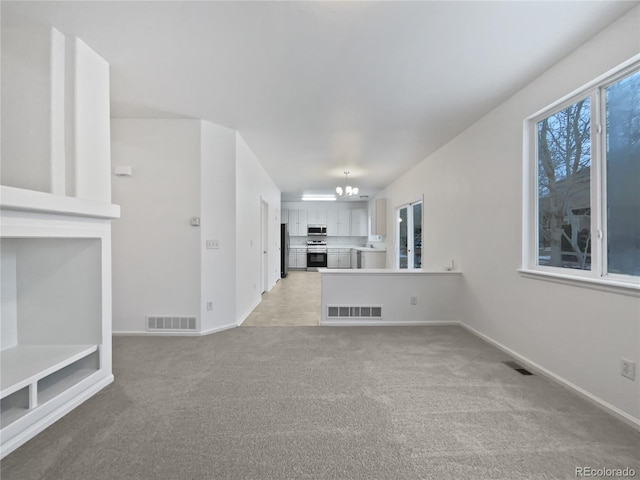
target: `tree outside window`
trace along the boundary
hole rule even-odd
[[[627,276],[627,280],[617,277],[617,281],[637,283],[631,276],[640,277],[640,66],[636,63],[635,67],[620,71],[584,90],[560,109],[551,110],[531,119],[531,135],[535,137],[535,164],[536,186],[535,195],[536,217],[531,209],[529,228],[535,226],[537,252],[528,252],[527,257],[542,271],[548,267],[583,270],[580,276],[603,277],[609,275]]]
[[[538,196],[539,230],[538,263],[542,265],[582,269],[590,269],[591,217],[590,171],[591,156],[590,101],[587,97],[538,122]]]

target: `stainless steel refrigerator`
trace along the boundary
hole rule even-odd
[[[287,276],[289,267],[289,260],[290,242],[288,228],[288,224],[281,224],[281,278],[285,278]]]

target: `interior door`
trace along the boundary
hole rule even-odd
[[[269,273],[268,265],[268,212],[269,210],[267,202],[261,199],[261,279],[262,277],[261,286],[261,290],[263,294],[268,289],[268,271]]]

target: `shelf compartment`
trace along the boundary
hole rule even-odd
[[[0,398],[4,398],[21,389],[81,359],[90,355],[98,350],[98,345],[24,345],[6,349],[0,352],[1,367],[0,374]]]
[[[71,388],[90,376],[98,372],[100,363],[99,358],[99,351],[93,351],[93,352],[46,376],[39,380],[37,384],[37,404],[42,405],[67,390]]]
[[[0,428],[3,428],[13,422],[25,415],[29,410],[30,397],[29,392],[29,386],[27,386],[17,390],[10,394],[4,397],[0,401]]]

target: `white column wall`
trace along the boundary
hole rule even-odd
[[[17,309],[17,248],[15,242],[2,240],[0,247],[0,271],[1,275],[0,282],[0,286],[1,308],[0,313],[1,317],[0,326],[0,350],[16,346],[18,342]]]
[[[78,38],[73,38],[73,87],[74,91],[73,104],[73,144],[74,197],[110,203],[111,198],[110,171],[110,108],[109,85],[109,64]]]
[[[274,286],[280,275],[280,201],[281,193],[241,136],[237,133],[236,140],[236,229],[237,242],[236,255],[236,318],[241,322],[261,300],[261,198],[269,204],[268,234],[268,291]]]
[[[464,285],[461,299],[466,305],[465,321],[469,326],[621,412],[633,421],[640,422],[640,382],[627,380],[620,375],[620,358],[628,358],[640,366],[640,298],[521,277],[516,271],[521,265],[523,119],[640,52],[640,8],[637,7],[611,25],[384,190],[379,197],[388,199],[388,261],[393,259],[395,231],[394,207],[414,200],[424,193],[423,268],[440,269],[453,258],[463,273]]]
[[[201,205],[200,245],[201,259],[201,329],[202,333],[213,332],[236,324],[236,272],[235,268],[236,248],[236,209],[235,205],[236,197],[236,133],[231,129],[201,121],[201,173],[200,177]],[[219,241],[220,249],[206,249],[206,239]],[[213,310],[207,310],[207,302],[213,302]]]
[[[200,227],[190,226],[190,218],[200,216],[200,120],[187,120],[114,119],[111,123],[113,166],[132,166],[133,177],[113,177],[112,186],[113,202],[121,206],[121,218],[112,222],[113,257],[113,332],[140,332],[145,330],[145,315],[200,316]]]
[[[1,182],[5,185],[51,193],[52,154],[51,150],[52,140],[51,115],[53,99],[52,58],[54,51],[54,38],[56,31],[51,28],[27,27],[22,28],[3,26],[1,33],[1,116],[2,132],[1,155],[2,159]]]

